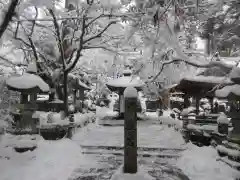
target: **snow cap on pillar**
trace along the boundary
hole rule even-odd
[[[137,88],[135,88],[131,86],[127,87],[124,91],[124,97],[129,98],[137,98],[138,97],[138,93],[136,89]]]
[[[35,62],[32,62],[28,64],[27,71],[25,72],[32,74],[37,74],[37,66]]]

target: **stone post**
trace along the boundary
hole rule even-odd
[[[187,127],[189,123],[188,114],[188,109],[183,109],[183,111],[181,112],[183,124],[182,128],[183,136],[186,142],[189,142],[190,138],[190,135]]]
[[[138,95],[137,90],[133,87],[129,87],[125,89],[124,94],[125,107],[124,118],[124,167],[123,169],[124,173],[130,173],[132,174],[137,172],[137,101]]]

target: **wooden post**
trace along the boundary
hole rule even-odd
[[[130,173],[132,174],[137,172],[137,100],[138,94],[136,89],[132,87],[129,87],[125,89],[124,94],[125,107],[124,118],[124,173]]]

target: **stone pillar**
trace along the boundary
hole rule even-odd
[[[85,89],[81,88],[80,87],[79,92],[80,106],[80,110],[81,108],[80,112],[84,112],[81,110],[83,110],[84,104],[84,90]]]
[[[37,99],[37,94],[36,93],[32,93],[31,95],[30,93],[30,102],[35,102]]]
[[[76,104],[77,94],[77,90],[75,88],[73,91],[73,104],[75,105]]]
[[[23,104],[27,103],[28,101],[28,94],[21,93],[20,99],[20,103]]]
[[[137,172],[137,99],[138,95],[137,90],[133,87],[128,87],[124,92],[125,109],[124,116],[124,169],[123,167],[124,173],[132,173],[132,174]]]

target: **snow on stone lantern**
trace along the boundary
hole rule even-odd
[[[27,72],[20,76],[13,76],[8,79],[7,78],[6,84],[8,88],[9,89],[15,91],[21,92],[21,100],[20,100],[22,104],[30,102],[35,102],[37,95],[37,93],[42,92],[48,92],[49,90],[49,86],[42,78],[37,75],[36,76],[37,70],[36,64],[32,63],[28,65]],[[27,97],[31,96],[30,97],[30,98]]]
[[[70,73],[69,76],[70,85],[72,89],[73,103],[74,104],[79,107],[76,108],[80,110],[81,112],[82,110],[84,99],[84,91],[87,90],[91,90],[91,88],[85,84],[82,80],[83,77],[76,75]]]
[[[230,107],[230,112],[228,112],[228,115],[231,119],[233,129],[231,132],[230,138],[233,139],[235,139],[239,141],[240,133],[240,120],[239,109],[233,104],[235,104],[240,101],[240,68],[238,67],[234,67],[230,73],[230,76],[229,74],[231,81],[235,84],[229,85],[215,91],[215,96],[218,98],[223,99],[227,99],[227,100],[232,102],[231,109]]]
[[[29,64],[29,65],[26,72],[22,75],[18,76],[13,76],[7,79],[6,82],[7,87],[9,90],[16,91],[21,93],[21,97],[19,106],[19,110],[21,111],[19,115],[23,117],[21,119],[17,127],[18,129],[30,128],[33,130],[31,131],[36,131],[36,124],[32,122],[32,116],[33,112],[37,109],[36,99],[37,95],[37,93],[44,92],[49,92],[50,89],[48,84],[44,82],[44,80],[35,73],[37,73],[37,69],[36,65],[32,63],[33,64]]]
[[[116,79],[112,79],[107,82],[106,85],[111,91],[118,93],[119,97],[119,118],[123,118],[124,116],[124,100],[123,93],[126,88],[131,86],[132,87],[136,88],[139,92],[141,90],[144,85],[144,82],[138,77],[133,77],[132,75],[132,71],[129,69],[127,69],[123,71],[123,76]]]

